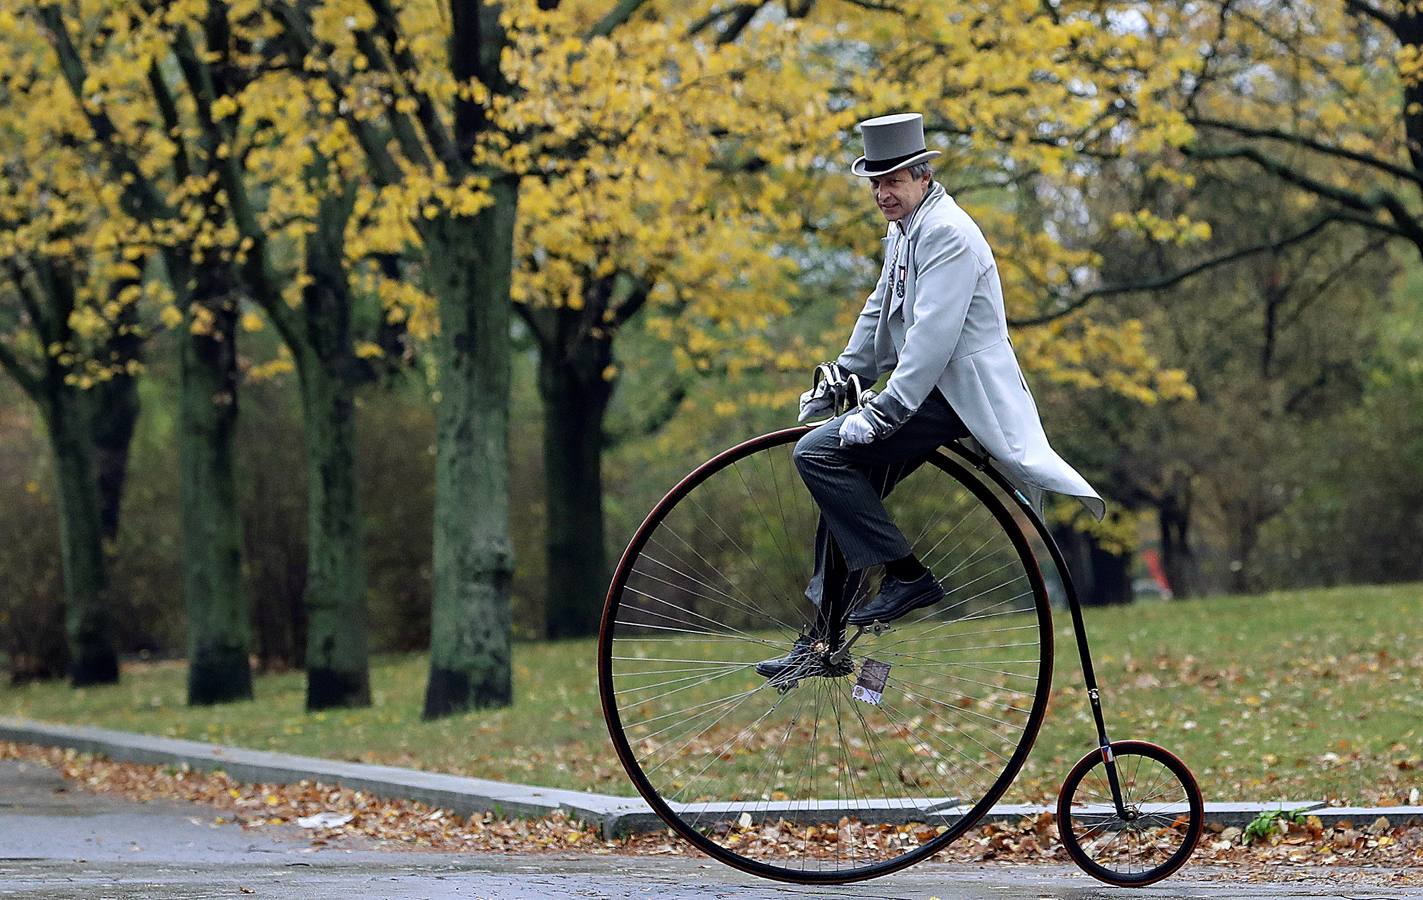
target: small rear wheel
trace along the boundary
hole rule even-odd
[[[1096,750],[1082,758],[1069,773],[1060,793],[1057,814],[1061,841],[1074,862],[1091,876],[1114,886],[1133,887],[1149,885],[1176,872],[1191,855],[1203,829],[1203,800],[1193,775],[1181,760],[1158,745],[1140,741],[1112,742],[1109,751]],[[1108,771],[1109,761],[1114,765],[1122,799],[1121,810],[1115,804]]]

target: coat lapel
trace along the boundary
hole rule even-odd
[[[948,196],[941,184],[934,182],[925,198],[912,214],[906,234],[898,235],[898,227],[891,224],[891,234],[895,238],[889,243],[890,252],[898,256],[892,275],[894,279],[892,295],[886,307],[891,315],[902,306],[906,299],[910,299],[912,309],[913,283],[912,273],[915,242],[922,225],[934,207]],[[903,243],[902,247],[898,246],[899,241]]]

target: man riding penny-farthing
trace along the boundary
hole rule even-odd
[[[1070,773],[1057,806],[1064,847],[1090,874],[1115,884],[1148,884],[1175,871],[1191,853],[1201,827],[1201,795],[1184,764],[1154,744],[1107,739],[1075,591],[1039,514],[1046,491],[1075,496],[1099,519],[1106,509],[1101,497],[1050,446],[1011,345],[996,263],[981,230],[934,179],[920,115],[881,116],[861,123],[865,152],[851,170],[867,180],[887,225],[882,272],[837,360],[817,366],[814,386],[801,397],[799,421],[829,417],[813,427],[773,432],[729,449],[692,472],[661,501],[634,535],[612,581],[600,635],[600,691],[615,748],[642,796],[681,835],[718,859],[759,875],[801,882],[844,882],[887,873],[927,857],[965,832],[1001,797],[1027,755],[1045,712],[1053,655],[1050,609],[1033,542],[1048,551],[1065,584],[1100,742]],[[887,373],[883,391],[866,389]]]

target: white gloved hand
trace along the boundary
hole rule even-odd
[[[847,416],[842,421],[838,433],[839,438],[842,445],[867,444],[873,441],[875,437],[875,427],[863,411]]]
[[[824,382],[819,386],[800,395],[798,422],[804,423],[810,419],[830,415],[834,410],[834,398],[830,391],[825,388]]]

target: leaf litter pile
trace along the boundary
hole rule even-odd
[[[83,789],[139,801],[185,800],[215,807],[211,825],[254,829],[294,824],[307,830],[312,847],[414,848],[464,852],[569,853],[700,856],[699,852],[666,830],[603,841],[598,829],[557,813],[541,819],[509,819],[486,813],[465,817],[417,802],[381,799],[363,792],[307,781],[291,784],[246,784],[222,772],[118,762],[73,750],[0,742],[0,758],[47,764]],[[1398,826],[1381,817],[1374,821],[1328,825],[1311,815],[1299,822],[1281,818],[1250,830],[1209,823],[1192,860],[1197,877],[1257,881],[1338,881],[1398,885],[1423,885],[1423,826]],[[892,857],[934,838],[940,829],[925,825],[866,825],[843,818],[836,826],[801,826],[782,821],[751,822],[746,815],[721,838],[746,856],[786,856],[788,847],[805,856],[834,857],[853,845],[857,857],[876,852]],[[1047,813],[1010,823],[988,823],[977,828],[933,857],[940,862],[1070,865],[1058,838],[1055,818]]]

